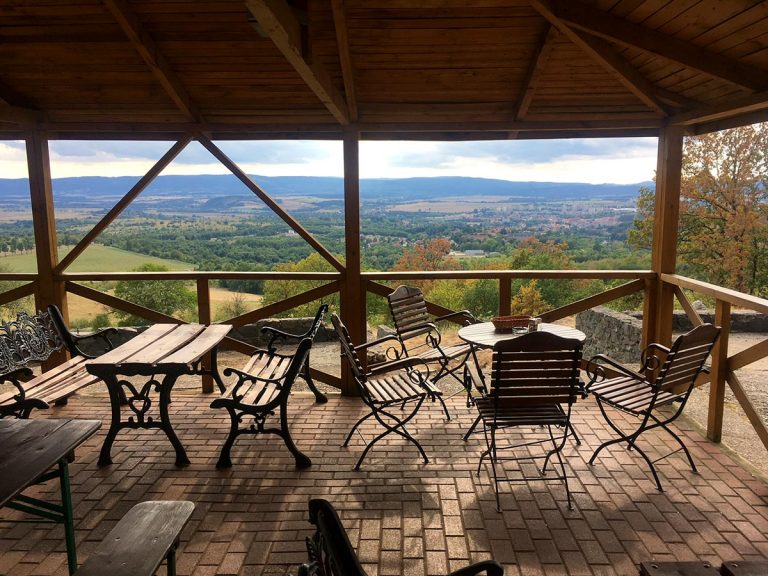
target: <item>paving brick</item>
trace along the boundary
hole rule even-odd
[[[345,433],[363,412],[359,400],[332,396],[326,405],[314,405],[311,397],[298,394],[293,399],[291,427],[296,441],[313,459],[312,468],[296,471],[291,457],[278,438],[243,438],[233,450],[234,467],[217,471],[215,463],[228,426],[227,418],[208,409],[211,397],[183,390],[171,405],[171,418],[190,455],[191,465],[180,470],[173,465],[173,450],[161,434],[123,431],[115,444],[113,465],[99,469],[95,464],[106,427],[79,449],[71,471],[79,559],[83,561],[130,506],[143,499],[176,498],[193,500],[197,508],[182,537],[177,563],[179,575],[285,576],[306,560],[304,539],[313,532],[307,521],[306,501],[315,496],[333,501],[369,576],[443,574],[484,558],[496,557],[505,564],[506,576],[545,574],[589,574],[612,576],[636,573],[636,562],[663,559],[669,560],[740,558],[758,559],[768,556],[768,486],[750,476],[716,446],[700,439],[692,429],[681,432],[693,448],[702,474],[693,476],[682,459],[673,457],[660,466],[665,492],[657,492],[641,458],[622,449],[607,450],[592,467],[585,464],[596,444],[612,436],[591,401],[580,402],[576,410],[584,444],[565,449],[576,510],[567,510],[563,485],[532,480],[501,485],[503,513],[498,513],[487,470],[479,478],[473,474],[483,444],[480,438],[458,441],[474,417],[459,398],[448,401],[455,418],[446,423],[436,406],[429,406],[409,428],[422,439],[432,461],[424,466],[413,449],[396,437],[374,450],[359,472],[352,469],[362,444],[339,448]],[[67,574],[61,526],[0,522],[0,574],[10,576]],[[75,396],[68,406],[39,413],[39,417],[107,417],[105,396]],[[28,493],[57,499],[57,486],[33,487]],[[377,432],[374,422],[366,422],[360,431],[369,439]],[[23,516],[3,509],[3,519]],[[660,450],[672,445],[659,435]]]

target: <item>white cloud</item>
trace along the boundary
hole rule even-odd
[[[513,180],[606,183],[634,183],[652,179],[656,163],[656,138],[626,138],[622,139],[592,139],[460,142],[399,142],[361,141],[360,173],[363,178],[383,177],[388,178],[423,176],[470,176]],[[225,141],[216,144],[247,173],[271,176],[282,175],[339,176],[343,174],[343,143],[336,141],[273,141],[241,142]],[[53,177],[89,175],[116,176],[127,175],[141,176],[172,146],[172,142],[147,142],[51,141],[50,148]],[[200,145],[193,141],[166,170],[163,174],[227,174],[227,170]],[[26,177],[27,171],[22,142],[0,142],[0,169],[3,177]]]

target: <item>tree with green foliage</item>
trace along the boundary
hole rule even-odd
[[[117,297],[153,310],[169,315],[182,314],[192,314],[196,308],[196,293],[183,282],[174,280],[139,280],[135,281],[117,281],[114,292]],[[121,326],[133,326],[147,324],[147,320],[123,311],[116,311]],[[153,263],[146,263],[132,270],[136,272],[160,272],[169,271],[166,266]]]

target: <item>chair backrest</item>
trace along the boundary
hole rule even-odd
[[[309,503],[310,522],[317,527],[313,536],[307,539],[309,562],[301,566],[299,570],[299,576],[368,576],[359,561],[337,512],[329,502],[323,499],[312,499]]]
[[[516,405],[535,405],[572,404],[580,392],[579,368],[582,352],[582,344],[579,340],[566,338],[547,332],[532,332],[513,339],[503,340],[496,343],[493,350],[492,369],[491,396],[497,399],[514,398]]]
[[[430,318],[422,291],[415,287],[401,285],[387,296],[390,310],[397,334],[402,340],[430,332],[430,328],[424,328],[424,325],[430,322]]]
[[[331,320],[340,342],[342,350],[342,354],[346,357],[356,379],[360,382],[365,381],[365,370],[363,367],[346,327],[337,315],[334,312],[331,316]]]
[[[675,339],[661,367],[655,380],[655,384],[661,391],[676,394],[682,394],[693,388],[696,379],[703,369],[706,361],[722,329],[712,324],[702,324]]]

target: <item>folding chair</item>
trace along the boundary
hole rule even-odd
[[[652,342],[642,353],[642,367],[640,372],[635,372],[604,355],[595,355],[588,364],[587,371],[590,378],[586,390],[595,396],[605,420],[618,437],[603,443],[595,451],[589,461],[592,465],[600,452],[610,445],[626,442],[627,448],[636,450],[649,466],[659,491],[663,491],[654,463],[680,451],[684,451],[693,472],[697,472],[692,456],[678,435],[667,426],[681,414],[701,372],[705,370],[705,362],[720,333],[720,328],[711,324],[703,324],[678,337],[670,348]],[[659,427],[669,433],[679,445],[678,449],[653,461],[648,456],[637,444],[638,438],[644,433]],[[639,418],[639,424],[633,432],[626,433],[608,416],[606,405]],[[669,414],[659,413],[657,409],[677,403],[677,407]],[[614,377],[607,377],[611,370],[619,374]]]
[[[340,341],[343,355],[348,361],[362,399],[372,411],[358,420],[348,434],[343,444],[345,448],[354,433],[363,422],[373,417],[386,429],[368,443],[358,460],[354,470],[358,470],[367,454],[375,444],[393,432],[414,444],[418,449],[425,463],[430,462],[420,443],[406,430],[406,424],[415,416],[426,398],[442,400],[441,393],[428,378],[429,372],[428,366],[418,359],[407,358],[376,364],[364,369],[358,355],[373,344],[354,345],[345,326],[336,314],[332,314],[331,319]],[[396,416],[391,409],[398,407],[405,411],[407,406],[412,406],[405,416]],[[415,367],[420,364],[424,373]]]
[[[561,452],[569,435],[572,405],[581,394],[579,375],[582,346],[580,340],[564,338],[548,332],[532,332],[517,338],[500,341],[493,347],[491,388],[486,396],[475,400],[484,429],[487,448],[481,455],[477,471],[478,475],[485,457],[490,458],[496,496],[497,510],[501,511],[499,485],[501,481],[528,481],[531,477],[511,478],[499,478],[499,462],[545,459],[541,472],[545,475],[550,458],[555,455],[563,473],[555,477],[536,478],[542,480],[564,480],[569,510],[572,506],[568,478]],[[498,445],[499,433],[518,426],[547,427],[549,439],[523,441],[519,443]],[[552,442],[552,447],[546,454],[519,456],[499,456],[499,450],[526,448]],[[553,427],[561,429],[556,439]]]
[[[464,343],[448,346],[444,345],[436,323],[447,319],[459,319],[463,325],[478,323],[475,317],[467,310],[451,313],[431,319],[421,289],[409,286],[400,286],[387,296],[397,336],[401,344],[403,354],[408,357],[417,358],[431,364],[438,363],[439,369],[431,379],[436,383],[445,376],[451,376],[463,386],[467,394],[467,407],[471,406],[473,402],[472,393],[472,380],[467,363],[470,358],[474,358],[477,367],[476,349],[470,344]],[[461,371],[461,376],[456,372]],[[446,408],[446,416],[449,416]]]

